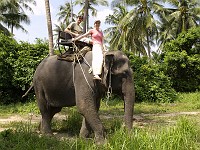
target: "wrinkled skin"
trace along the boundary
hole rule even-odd
[[[80,132],[80,136],[86,138],[88,137],[90,132],[94,131],[97,144],[103,144],[105,141],[104,128],[98,114],[98,112],[100,105],[100,100],[104,93],[107,89],[109,81],[109,67],[111,66],[112,77],[111,75],[112,82],[111,83],[113,92],[121,96],[124,101],[124,107],[125,111],[124,117],[125,125],[129,131],[132,129],[133,121],[133,111],[135,96],[135,94],[132,76],[132,71],[130,68],[129,60],[122,52],[118,51],[111,52],[107,52],[105,58],[105,66],[103,70],[102,77],[102,81],[93,80],[93,75],[88,73],[89,67],[86,63],[82,62],[80,66],[77,62],[75,66],[70,62],[65,61],[57,60],[57,56],[50,56],[43,60],[38,66],[34,75],[33,83],[38,105],[42,116],[40,127],[41,132],[44,133],[51,134],[52,133],[50,124],[52,119],[55,114],[61,111],[62,107],[68,107],[76,105],[79,112],[83,117],[82,126]],[[91,64],[91,52],[88,52],[85,57],[88,63]],[[75,68],[73,72],[73,67]]]

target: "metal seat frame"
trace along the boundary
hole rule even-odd
[[[88,46],[92,48],[92,44],[84,43],[86,42],[78,41],[72,42],[72,35],[63,31],[59,31],[58,36],[57,43],[59,51],[61,55],[63,54],[61,50],[61,46],[63,46],[66,53],[67,49],[65,48],[68,47],[68,49],[74,49],[75,45],[78,49],[81,49],[86,46]]]

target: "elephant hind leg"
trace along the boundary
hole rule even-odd
[[[48,134],[52,134],[51,126],[51,122],[53,117],[56,113],[60,112],[62,108],[60,107],[56,107],[48,106],[47,108],[42,111],[41,110],[42,117],[41,121],[40,128],[41,133]]]

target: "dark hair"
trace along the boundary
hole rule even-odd
[[[82,18],[83,20],[83,15],[78,15],[77,18]]]

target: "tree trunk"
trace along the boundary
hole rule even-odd
[[[87,17],[88,19],[88,14],[89,4],[89,0],[85,0],[85,4],[84,15],[84,21],[83,32],[86,33],[87,31],[87,26],[88,22],[86,21],[88,21]]]
[[[149,33],[147,28],[147,36],[146,34],[147,42],[147,48],[149,59],[151,59],[151,51],[149,39]]]
[[[53,35],[52,28],[51,15],[50,11],[49,0],[45,0],[45,4],[46,14],[47,25],[48,29],[49,43],[49,53],[50,57],[52,55],[54,55],[53,46]]]
[[[72,0],[71,0],[71,4],[70,2],[71,8],[71,22],[73,22],[73,5]]]

